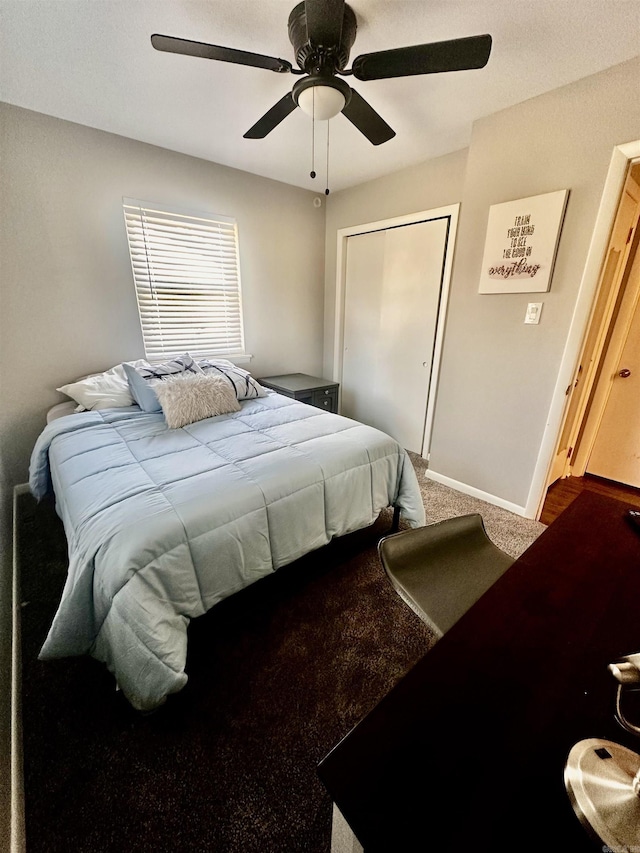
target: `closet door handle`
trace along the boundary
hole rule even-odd
[[[628,369],[621,369],[618,375],[622,378],[626,378],[630,376],[632,372]]]

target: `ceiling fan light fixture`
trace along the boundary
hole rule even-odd
[[[352,91],[346,82],[338,78],[316,75],[303,78],[295,83],[292,90],[292,96],[294,103],[298,106],[308,115],[316,120],[325,121],[340,113],[351,100]]]
[[[344,107],[346,102],[345,98],[341,91],[331,86],[325,85],[316,85],[305,89],[301,92],[298,98],[298,106],[308,115],[316,120],[324,121],[330,119],[340,113]]]

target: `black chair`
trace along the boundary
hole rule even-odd
[[[516,560],[495,545],[487,535],[481,515],[476,513],[448,519],[422,527],[387,535],[380,540],[378,550],[382,565],[396,591],[421,619],[431,627],[438,637],[442,636]]]

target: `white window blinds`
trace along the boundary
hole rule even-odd
[[[216,354],[230,356],[242,354],[244,350],[237,230],[236,220],[216,215],[197,215],[172,212],[146,202],[124,199],[124,213],[134,280],[146,356],[149,361],[157,361],[186,352],[198,357]]]

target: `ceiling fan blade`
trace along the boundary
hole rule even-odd
[[[311,43],[317,46],[321,45],[326,47],[339,45],[344,16],[344,0],[305,0],[305,10],[308,38]]]
[[[242,136],[245,138],[252,139],[261,139],[265,137],[283,120],[297,107],[290,92],[284,96]]]
[[[374,145],[382,144],[395,136],[395,132],[368,103],[355,90],[351,89],[351,98],[348,104],[343,108],[342,112],[363,135]]]
[[[492,39],[489,34],[481,35],[422,45],[418,45],[359,55],[352,64],[353,75],[362,81],[481,68],[486,65],[491,51]]]
[[[282,73],[292,71],[292,65],[286,60],[220,46],[158,34],[152,34],[151,39],[152,45],[156,50],[239,64],[266,69]]]

